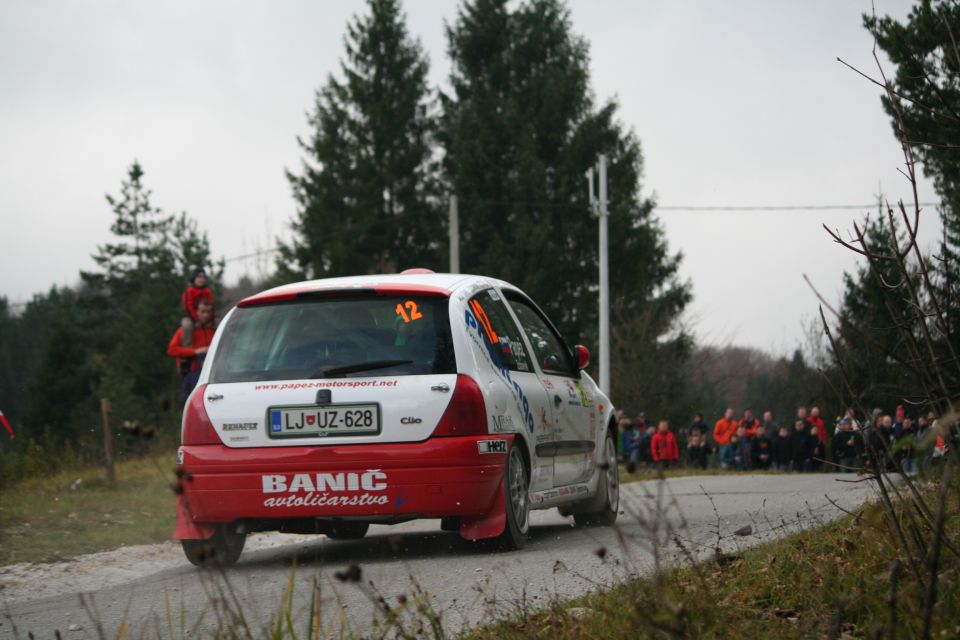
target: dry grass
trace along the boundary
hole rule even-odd
[[[102,470],[96,468],[63,472],[47,478],[32,478],[4,489],[0,509],[0,565],[22,562],[50,562],[81,554],[107,550],[128,545],[154,543],[169,539],[173,528],[175,509],[174,493],[170,489],[174,464],[173,453],[119,462],[116,468],[117,482],[113,488],[107,484]]]
[[[873,637],[880,632],[895,638],[919,637],[924,586],[907,577],[905,568],[898,569],[898,587],[891,601],[891,570],[900,555],[882,507],[871,504],[858,518],[846,517],[823,527],[807,530],[736,555],[694,566],[685,566],[572,601],[558,603],[547,610],[475,630],[468,637],[473,640],[549,638],[555,640],[588,638],[689,637],[731,638],[774,637],[780,639]],[[933,618],[933,637],[960,637],[960,591],[957,587],[958,557],[948,553],[944,555],[939,577],[943,588]],[[946,522],[946,537],[955,545],[960,544],[960,517],[954,516]],[[892,614],[895,620],[892,632],[889,627]]]

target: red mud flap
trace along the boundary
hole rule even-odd
[[[195,522],[190,512],[184,494],[177,495],[176,506],[176,520],[172,538],[176,540],[205,540],[210,538],[214,535],[215,529],[215,525]]]
[[[462,538],[472,541],[496,537],[502,534],[506,525],[506,512],[505,487],[504,480],[501,479],[490,510],[484,515],[477,517],[462,517],[459,532]]]

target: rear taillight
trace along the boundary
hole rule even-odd
[[[484,435],[488,433],[487,416],[483,394],[477,382],[467,375],[459,374],[453,394],[446,409],[433,433],[433,436],[455,436]]]
[[[186,404],[181,436],[181,445],[223,444],[209,418],[204,405],[204,394],[206,385],[201,385],[195,389]]]

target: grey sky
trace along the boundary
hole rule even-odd
[[[156,204],[169,211],[188,211],[210,234],[215,254],[234,257],[272,246],[274,235],[285,235],[295,208],[283,170],[300,166],[296,136],[307,134],[306,116],[316,88],[339,66],[345,23],[365,5],[359,0],[336,2],[8,2],[0,3],[0,294],[19,302],[54,284],[73,284],[98,243],[108,240],[111,212],[102,195],[116,192],[132,159],[141,161]],[[872,73],[871,43],[859,16],[871,6],[861,1],[651,2],[573,0],[570,5],[575,30],[591,42],[593,86],[599,102],[617,96],[622,120],[637,132],[645,152],[644,194],[654,193],[661,205],[769,205],[870,203],[880,188],[891,198],[908,197],[907,185],[896,171],[903,159],[879,102],[879,90],[834,61],[838,56]],[[839,296],[842,270],[852,268],[854,259],[829,241],[820,224],[847,229],[860,212],[660,212],[671,248],[685,253],[683,275],[694,284],[695,300],[688,315],[702,339],[787,351],[802,337],[801,318],[816,314],[816,301],[800,278],[806,272],[830,299]],[[449,69],[443,25],[457,14],[454,0],[407,0],[408,25],[429,52],[433,84],[444,85]],[[266,268],[262,259],[231,262],[227,279]],[[905,16],[911,3],[877,0],[877,12]],[[939,229],[932,209],[924,220],[925,238],[931,242]],[[921,200],[935,201],[932,187],[922,182]]]

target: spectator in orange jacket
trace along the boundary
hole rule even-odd
[[[651,440],[651,452],[653,461],[661,468],[670,467],[679,459],[679,451],[676,439],[674,435],[669,429],[669,422],[666,420],[661,420],[658,425],[658,430]]]
[[[193,346],[193,327],[199,322],[198,311],[198,306],[201,301],[208,301],[211,311],[211,322],[213,317],[213,295],[208,285],[205,271],[201,268],[197,268],[191,274],[188,287],[181,293],[181,307],[182,317],[181,326],[183,330],[181,334],[181,344],[185,347]]]
[[[822,444],[826,444],[827,436],[824,420],[820,416],[820,412],[819,407],[815,406],[811,408],[810,415],[807,421],[809,425],[817,427],[817,436]]]
[[[724,417],[718,420],[715,424],[713,435],[717,445],[722,447],[728,445],[730,440],[730,436],[734,434],[738,424],[734,417],[734,410],[731,408],[727,408]]]
[[[186,346],[183,342],[184,327],[180,327],[170,341],[167,352],[168,355],[177,358],[177,367],[182,377],[182,398],[184,402],[196,385],[205,356],[212,341],[215,330],[212,320],[213,316],[213,304],[202,298],[197,305],[197,324],[193,329],[192,346]]]
[[[757,429],[760,425],[759,419],[756,419],[751,409],[745,409],[743,419],[739,422],[738,426],[742,426],[745,430],[744,435],[752,441],[756,435]]]

